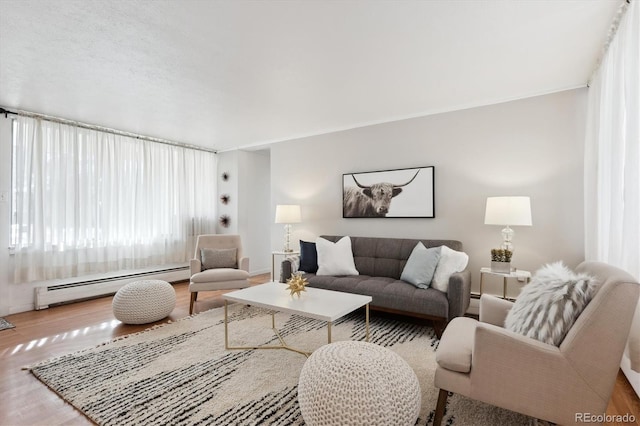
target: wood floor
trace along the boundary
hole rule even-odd
[[[89,425],[94,424],[21,367],[33,364],[46,359],[94,346],[120,336],[144,330],[151,325],[125,325],[114,319],[111,307],[111,296],[42,310],[12,315],[5,318],[14,324],[17,328],[0,331],[0,426],[46,425]],[[624,375],[619,372],[613,395],[606,414],[632,414],[640,425],[640,402]],[[157,323],[180,319],[188,315],[189,298],[188,283],[178,283],[174,285],[177,295],[177,305],[170,317]],[[199,294],[195,309],[196,312],[222,306],[221,292],[204,292]],[[270,280],[268,274],[252,278],[253,285]],[[623,425],[623,423],[607,423],[611,425]]]

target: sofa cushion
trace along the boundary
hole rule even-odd
[[[316,240],[316,246],[318,257],[318,266],[317,275],[333,275],[337,276],[352,275],[358,275],[359,273],[355,266],[352,251],[350,238],[345,236],[335,243],[320,237]]]
[[[403,281],[385,277],[373,277],[361,275],[340,277],[332,276],[319,276],[312,274],[305,274],[310,286],[330,290],[339,291],[372,296],[372,306],[414,313],[425,313],[437,317],[448,318],[448,300],[445,293],[429,288],[420,289]]]
[[[584,274],[577,274],[567,268],[561,261],[544,266],[535,273],[530,283],[524,287],[505,320],[505,328],[514,332],[552,345],[559,346],[570,328],[594,295],[596,283],[594,278]]]
[[[313,273],[317,272],[318,268],[317,254],[316,243],[312,242],[308,242],[300,240],[300,249],[299,266],[298,270],[306,272]]]
[[[428,288],[431,282],[440,257],[441,247],[427,249],[422,242],[418,242],[412,252],[404,267],[401,277],[402,280],[422,289]]]
[[[454,273],[463,271],[467,266],[469,257],[466,253],[459,251],[453,250],[448,247],[443,245],[441,248],[440,259],[435,271],[431,286],[438,290],[446,293],[448,290],[449,280],[450,276]]]

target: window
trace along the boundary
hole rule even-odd
[[[27,117],[17,117],[13,123],[12,194],[12,243],[15,249],[15,282],[22,282],[74,276],[90,273],[183,262],[191,258],[194,235],[213,232],[215,228],[216,172],[215,154],[202,151]]]

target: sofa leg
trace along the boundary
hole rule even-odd
[[[446,326],[446,320],[434,320],[432,321],[435,333],[438,339],[440,339]]]
[[[191,295],[190,300],[189,315],[192,315],[194,306],[194,302],[197,300],[197,292],[192,292]]]
[[[448,391],[444,390],[445,389],[440,389],[436,407],[435,412],[433,426],[441,426],[441,423],[444,416],[444,413],[448,396]]]

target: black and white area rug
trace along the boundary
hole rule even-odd
[[[297,401],[297,385],[300,371],[306,359],[303,355],[285,350],[270,350],[228,351],[224,349],[223,309],[219,308],[116,340],[97,347],[42,362],[29,368],[37,378],[99,425],[304,425]],[[399,354],[416,372],[422,392],[422,406],[417,425],[431,425],[438,392],[433,383],[437,341],[431,327],[374,316],[371,320],[371,342],[388,348]],[[449,398],[444,425],[526,425],[532,423],[528,417],[454,395]],[[232,304],[229,308],[229,325],[230,345],[276,344],[271,326],[271,317],[267,310]],[[326,323],[278,312],[276,316],[276,325],[289,346],[311,351],[327,343]],[[332,340],[364,340],[364,312],[356,312],[333,324]]]
[[[0,331],[3,330],[8,329],[15,328],[15,325],[8,321],[3,318],[0,318]]]

